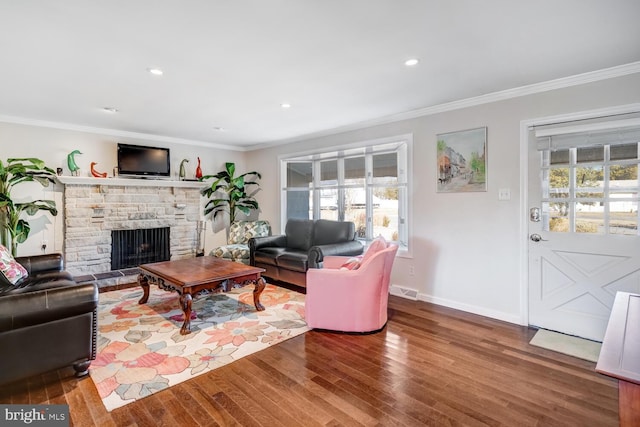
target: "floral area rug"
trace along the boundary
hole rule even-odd
[[[138,300],[143,296],[140,287],[103,293],[99,298],[98,339],[98,352],[96,360],[91,363],[90,373],[105,406],[109,411],[229,363],[310,330],[304,320],[304,295],[268,284],[259,298],[266,310],[257,313],[253,304],[252,286],[195,298],[192,307],[191,334],[183,335],[179,333],[183,320],[177,293],[160,290],[152,284],[148,303],[139,305]]]

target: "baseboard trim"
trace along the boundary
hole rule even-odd
[[[431,303],[482,316],[515,324],[521,324],[521,318],[519,314],[514,314],[488,309],[484,307],[463,303],[457,301],[436,297],[422,293],[418,295],[418,300]]]
[[[419,293],[414,289],[405,287],[398,285],[391,285],[389,294],[411,300],[417,300],[434,304],[478,315],[519,325],[523,325],[521,316],[517,314],[506,313],[456,301],[437,297],[423,293]]]

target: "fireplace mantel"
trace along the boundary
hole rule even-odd
[[[102,186],[106,185],[111,186],[124,186],[147,187],[166,187],[189,188],[202,188],[208,185],[206,182],[192,181],[181,181],[158,179],[119,178],[105,178],[89,177],[67,176],[57,176],[56,178],[62,185],[98,185]]]

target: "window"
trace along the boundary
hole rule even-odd
[[[639,192],[638,167],[640,163],[640,127],[634,127],[596,131],[568,133],[537,138],[541,154],[542,178],[542,210],[545,230],[560,233],[575,233],[609,235],[638,235],[639,216],[638,212]]]
[[[396,241],[402,249],[408,250],[408,218],[407,184],[408,153],[411,137],[400,138],[320,152],[282,159],[282,195],[285,217],[283,223],[290,218],[325,219],[343,221],[355,222],[357,238],[366,242],[380,235],[390,241]]]

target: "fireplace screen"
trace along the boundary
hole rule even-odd
[[[164,228],[125,230],[112,230],[111,270],[117,270],[127,268],[136,267],[142,264],[164,261],[170,260],[170,241],[169,226]]]

